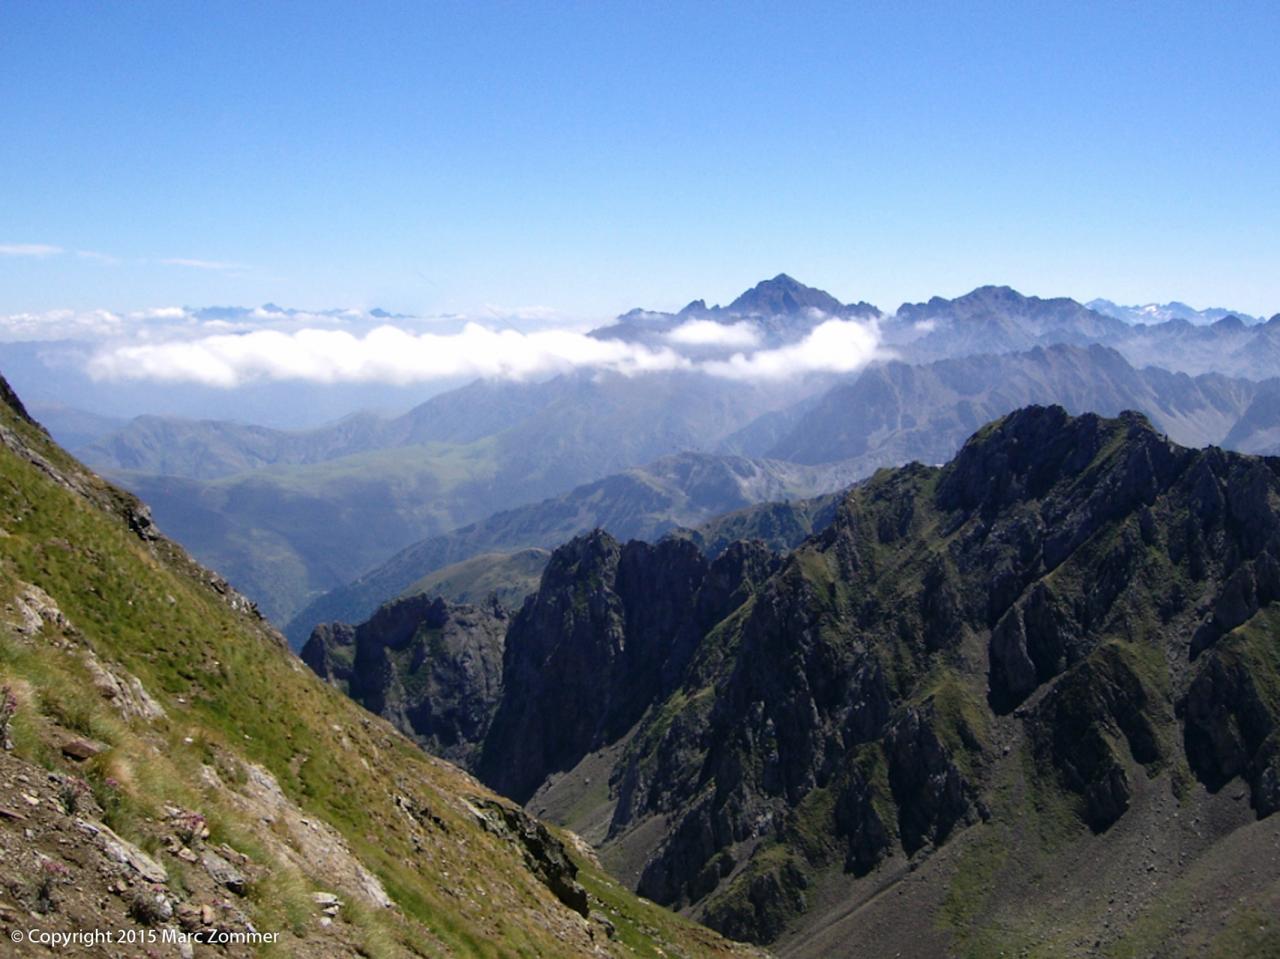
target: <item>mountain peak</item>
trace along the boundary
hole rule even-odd
[[[771,279],[762,281],[729,304],[728,311],[732,313],[774,315],[795,313],[808,309],[816,309],[824,313],[837,314],[843,312],[844,306],[839,300],[822,290],[806,286],[783,272]]]
[[[1173,448],[1141,412],[1125,411],[1110,419],[1090,412],[1074,417],[1059,405],[1023,407],[975,432],[948,467],[939,489],[940,499],[950,506],[973,508],[983,505],[1003,507],[1020,500],[1037,498],[1065,477],[1083,474],[1121,436],[1125,444],[1140,444],[1153,452],[1144,459],[1147,464],[1168,459],[1154,453],[1154,447]],[[1143,485],[1139,476],[1119,485],[1126,489]]]

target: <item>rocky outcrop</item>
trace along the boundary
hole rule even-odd
[[[890,785],[899,813],[899,834],[904,851],[913,853],[927,843],[938,845],[945,841],[955,827],[970,814],[973,808],[973,791],[931,724],[920,711],[909,707],[887,731],[884,739]]]
[[[503,675],[507,693],[495,717],[479,766],[480,778],[497,790],[523,802],[553,772],[569,769],[587,753],[621,739],[651,705],[665,697],[683,675],[689,658],[707,630],[749,595],[752,583],[765,579],[772,567],[772,557],[762,546],[745,544],[726,550],[713,564],[689,541],[670,537],[654,545],[636,541],[622,545],[599,529],[556,550],[548,564],[539,589],[513,621],[507,638]]]
[[[560,901],[585,917],[589,914],[589,902],[587,892],[576,879],[578,868],[569,856],[563,843],[552,835],[545,825],[516,807],[494,800],[476,797],[470,801],[475,810],[478,822],[488,831],[521,847],[528,869],[543,882]]]
[[[1239,632],[1205,655],[1181,705],[1184,722],[1184,741],[1187,757],[1193,771],[1211,789],[1220,789],[1238,776],[1249,782],[1253,806],[1261,817],[1280,810],[1280,653],[1276,648],[1274,634],[1268,635],[1270,622],[1254,631]]]
[[[466,766],[473,763],[501,698],[503,649],[508,622],[506,611],[499,606],[483,607],[450,604],[439,598],[417,596],[384,605],[371,619],[357,627],[339,623],[318,626],[301,653],[304,662],[321,677],[334,684],[371,711],[392,721],[430,752]]]
[[[1132,795],[1132,777],[1141,773],[1135,766],[1152,767],[1167,757],[1160,730],[1170,722],[1167,692],[1154,686],[1152,678],[1160,675],[1155,663],[1143,661],[1152,651],[1116,644],[1102,647],[1054,686],[1027,719],[1037,756],[1047,761],[1065,788],[1082,797],[1085,820],[1096,833],[1106,830],[1128,809]]]
[[[0,402],[7,406],[20,418],[30,424],[38,426],[33,418],[29,414],[21,400],[4,377],[0,375]]]

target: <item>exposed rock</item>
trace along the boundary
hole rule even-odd
[[[485,798],[474,797],[469,801],[478,820],[487,830],[509,841],[518,843],[522,849],[528,867],[560,901],[585,917],[590,913],[587,892],[576,880],[577,866],[568,855],[563,844],[549,832],[545,826],[519,808]]]
[[[1084,798],[1086,822],[1096,831],[1106,830],[1128,809],[1132,794],[1132,766],[1155,764],[1164,757],[1158,730],[1172,719],[1165,695],[1149,687],[1141,674],[1140,650],[1111,645],[1103,647],[1061,679],[1027,718],[1037,755],[1048,760],[1066,787]]]
[[[247,880],[243,873],[220,855],[212,850],[204,849],[199,857],[203,866],[213,880],[220,885],[225,887],[238,895],[244,895],[247,888]]]
[[[17,592],[11,604],[7,605],[6,612],[18,634],[30,637],[37,635],[45,625],[60,631],[73,631],[71,623],[59,608],[54,600],[41,588],[32,584],[23,583]]]
[[[77,818],[76,823],[82,832],[95,837],[106,855],[111,859],[127,867],[148,882],[162,884],[168,881],[167,872],[161,865],[135,845],[119,836],[104,824]]]
[[[338,686],[371,711],[388,718],[432,753],[470,767],[488,730],[502,690],[502,662],[507,616],[502,608],[450,604],[441,599],[420,595],[384,605],[369,621],[356,627],[338,623],[317,627],[301,654],[304,661],[319,675]]]
[[[104,749],[104,745],[94,743],[81,739],[66,741],[61,746],[61,751],[63,755],[77,762],[83,762],[95,756]]]
[[[94,686],[103,697],[111,701],[124,718],[151,721],[165,717],[166,713],[162,705],[151,696],[137,677],[125,672],[104,666],[92,650],[86,649],[83,655],[83,661],[92,678]]]
[[[704,555],[689,541],[669,538],[654,546],[636,541],[622,546],[606,533],[598,530],[557,550],[547,565],[539,591],[511,623],[504,660],[504,685],[519,691],[501,702],[478,767],[483,781],[517,800],[526,800],[549,773],[569,768],[590,751],[619,739],[681,670],[700,634],[696,599],[709,567]],[[707,597],[708,607],[714,608],[727,600]],[[728,582],[716,582],[722,593]],[[726,566],[743,560],[730,557]]]
[[[918,710],[908,709],[887,731],[885,739],[890,784],[899,812],[899,830],[904,851],[910,854],[926,843],[940,844],[973,809],[972,787],[968,784],[934,731]]]

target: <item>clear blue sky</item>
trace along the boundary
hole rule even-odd
[[[1029,292],[1136,301],[1173,298],[1270,314],[1280,310],[1280,3],[706,4],[179,3],[102,3],[7,0],[0,4],[0,249],[0,311],[276,301],[299,306],[363,305],[426,312],[540,304],[589,319],[639,305],[672,308],[695,296],[724,301],[758,279],[784,270],[847,299],[868,299],[890,310],[902,301],[1003,281]],[[34,243],[67,251],[34,257],[20,248]],[[216,269],[162,261],[193,260],[240,265]]]

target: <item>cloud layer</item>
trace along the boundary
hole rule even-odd
[[[617,341],[599,340],[581,333],[553,330],[530,333],[492,329],[470,322],[460,332],[451,334],[415,333],[390,325],[377,327],[360,337],[344,330],[304,329],[290,334],[267,329],[239,335],[214,335],[191,341],[119,347],[96,355],[89,363],[89,374],[98,379],[138,379],[193,382],[230,388],[252,380],[301,380],[324,383],[353,382],[407,383],[457,377],[531,378],[584,367],[616,370],[627,374],[680,368],[689,362],[671,350],[653,350]]]
[[[843,373],[854,372],[880,356],[880,331],[876,323],[832,319],[819,324],[803,339],[793,344],[749,353],[737,353],[726,360],[708,361],[702,368],[711,375],[744,380],[779,380],[814,372]]]
[[[57,255],[64,252],[62,248],[54,245],[35,243],[5,243],[0,245],[0,256],[13,257],[45,257]]]
[[[452,333],[419,332],[388,324],[365,331],[309,327],[294,330],[260,329],[245,333],[225,333],[105,348],[92,357],[87,370],[95,379],[185,382],[229,388],[253,381],[286,380],[326,383],[382,382],[400,384],[466,377],[529,379],[582,369],[609,371],[630,375],[681,370],[740,380],[777,380],[813,372],[852,372],[881,356],[879,331],[875,324],[833,319],[822,323],[801,341],[781,347],[720,353],[716,358],[687,356],[672,346],[655,347],[594,337],[578,331],[558,329],[523,332],[470,322]],[[697,329],[684,344],[713,345],[717,331]],[[730,325],[718,346],[747,342],[746,332]]]

